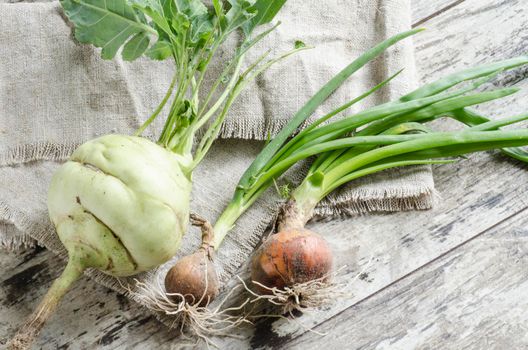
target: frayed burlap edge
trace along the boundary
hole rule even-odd
[[[59,144],[50,142],[38,142],[36,143],[26,144],[8,148],[4,150],[0,150],[0,166],[7,166],[41,160],[59,161],[67,159],[80,144],[72,142],[70,143]]]
[[[405,186],[386,190],[373,190],[369,189],[361,190],[356,190],[354,193],[346,192],[334,197],[324,199],[316,208],[314,215],[315,219],[338,217],[344,217],[373,212],[389,212],[431,209],[434,203],[434,198],[438,196],[437,191],[433,188],[426,186]]]
[[[247,118],[243,116],[238,116],[235,118],[229,118],[225,120],[219,134],[219,138],[226,139],[241,139],[262,141],[267,140],[272,136],[279,133],[288,122],[284,120],[276,120],[266,121],[265,126],[261,128],[255,128],[255,120],[251,118]]]
[[[5,223],[0,221],[0,250],[15,251],[21,251],[30,248],[34,247],[37,243],[35,239],[28,235],[23,233],[17,229],[13,224]]]

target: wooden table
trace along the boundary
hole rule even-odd
[[[356,240],[363,251],[374,257],[365,277],[356,281],[358,291],[353,298],[338,302],[328,309],[301,317],[298,321],[317,332],[283,321],[266,320],[240,332],[241,339],[216,339],[221,348],[366,349],[528,349],[528,166],[493,153],[473,155],[461,163],[437,166],[434,170],[436,185],[441,197],[434,209],[430,211],[367,215],[350,219],[350,239]],[[470,65],[522,55],[528,50],[528,0],[414,0],[414,23],[429,29],[415,39],[418,72],[422,82]],[[46,326],[35,347],[46,349],[169,349],[179,347],[183,342],[174,332],[167,329],[145,311],[122,296],[83,278],[64,299],[58,312]],[[30,251],[0,255],[0,344],[13,333],[21,319],[33,309],[64,265],[48,251],[38,248]],[[528,96],[528,69],[519,69],[501,76],[492,83],[498,86],[517,86],[525,89],[513,97],[483,106],[482,110],[505,116],[526,111]]]

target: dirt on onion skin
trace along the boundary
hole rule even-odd
[[[183,295],[187,304],[199,306],[207,306],[219,293],[219,283],[218,278],[214,264],[214,249],[212,244],[214,240],[214,231],[210,223],[206,220],[195,214],[191,214],[190,218],[192,225],[200,227],[202,232],[202,244],[196,252],[181,259],[169,270],[165,278],[165,289],[168,294],[178,294],[173,297],[179,298]]]
[[[184,295],[186,302],[192,305],[205,306],[217,296],[219,292],[219,283],[212,259],[209,259],[207,252],[199,250],[193,254],[186,256],[178,261],[168,272],[165,278],[165,286],[167,293]]]
[[[259,248],[256,252],[252,260],[252,280],[270,288],[274,287],[279,288],[290,287],[295,284],[302,283],[321,278],[329,274],[332,269],[333,256],[330,247],[324,238],[317,234],[305,228],[288,228],[270,236]],[[260,292],[264,294],[270,293],[268,290],[261,288]]]

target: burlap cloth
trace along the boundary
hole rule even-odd
[[[35,244],[35,240],[62,256],[65,251],[56,237],[47,215],[46,194],[51,175],[76,146],[90,138],[109,133],[132,133],[160,101],[169,83],[173,68],[171,62],[154,62],[144,58],[128,64],[119,58],[103,62],[94,46],[77,44],[72,38],[71,29],[62,14],[58,2],[37,2],[33,3],[0,3],[0,44],[0,244],[9,249]],[[278,17],[283,23],[246,61],[250,62],[267,46],[278,52],[291,48],[296,39],[316,47],[301,53],[267,72],[248,88],[233,108],[222,132],[223,140],[219,140],[195,173],[191,210],[214,221],[229,200],[238,178],[262,147],[262,142],[250,139],[262,139],[280,129],[293,114],[317,89],[351,60],[376,43],[410,27],[410,5],[408,0],[369,0],[293,1],[287,3]],[[416,167],[387,172],[356,181],[334,195],[318,209],[322,215],[347,214],[376,210],[392,211],[430,207],[434,187],[429,167]],[[356,110],[399,96],[414,87],[415,77],[412,41],[407,39],[354,76],[319,110],[318,115],[358,95],[403,67],[405,72],[378,93],[352,109]],[[271,189],[239,222],[220,249],[217,261],[221,282],[227,282],[248,257],[274,215],[278,197]],[[182,248],[174,260],[194,250],[199,245],[199,234],[194,228],[184,238]],[[113,278],[95,271],[88,271],[96,281],[123,293],[123,287]],[[173,260],[158,269],[137,277],[148,284],[163,276]],[[229,55],[229,46],[221,55]],[[131,281],[123,279],[125,286]]]

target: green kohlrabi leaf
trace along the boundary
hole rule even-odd
[[[247,34],[251,32],[255,27],[271,22],[285,3],[287,0],[256,0],[251,9],[256,12],[256,14],[251,21],[250,21],[244,26],[244,30]]]
[[[123,59],[127,61],[132,61],[136,59],[142,55],[149,46],[149,37],[143,32],[139,32],[141,33],[136,34],[132,39],[127,42],[123,48],[122,55]]]
[[[250,21],[256,15],[256,11],[253,7],[253,2],[245,0],[228,0],[231,6],[231,7],[226,14],[226,28],[223,28],[228,32],[232,31],[244,25]]]
[[[148,48],[149,40],[148,34],[156,34],[155,30],[149,26],[144,17],[139,15],[134,11],[133,7],[128,4],[126,0],[61,0],[61,4],[67,17],[75,24],[75,35],[76,39],[83,43],[90,43],[97,47],[102,48],[102,57],[105,59],[112,59],[120,48],[127,43],[126,54],[125,59],[133,59],[138,57]],[[130,44],[126,42],[132,37]]]
[[[199,0],[174,0],[177,8],[178,12],[185,14],[188,18],[192,20],[193,18],[202,16],[207,15],[208,11],[205,5]]]
[[[160,0],[162,5],[163,10],[166,17],[170,18],[174,17],[174,16],[178,11],[174,0]]]
[[[156,60],[163,60],[171,56],[172,54],[172,47],[170,43],[164,40],[158,40],[158,42],[157,42],[148,49],[145,54],[150,58]]]
[[[191,25],[187,16],[181,13],[176,12],[173,16],[171,22],[171,26],[176,36],[187,36],[187,32],[190,26]]]
[[[212,31],[213,26],[211,21],[211,17],[206,6],[199,0],[174,0],[178,12],[184,15],[190,22],[190,43],[196,45],[202,40],[206,40]],[[165,0],[170,1],[172,0]]]
[[[202,41],[206,41],[209,36],[212,33],[213,27],[212,23],[208,14],[195,17],[192,21],[190,37],[191,43],[196,44]]]
[[[154,23],[167,35],[171,36],[172,32],[169,20],[171,20],[166,17],[170,14],[165,14],[163,6],[160,0],[129,0],[132,6],[142,12],[146,15],[151,18]],[[160,37],[162,34],[160,32]]]

